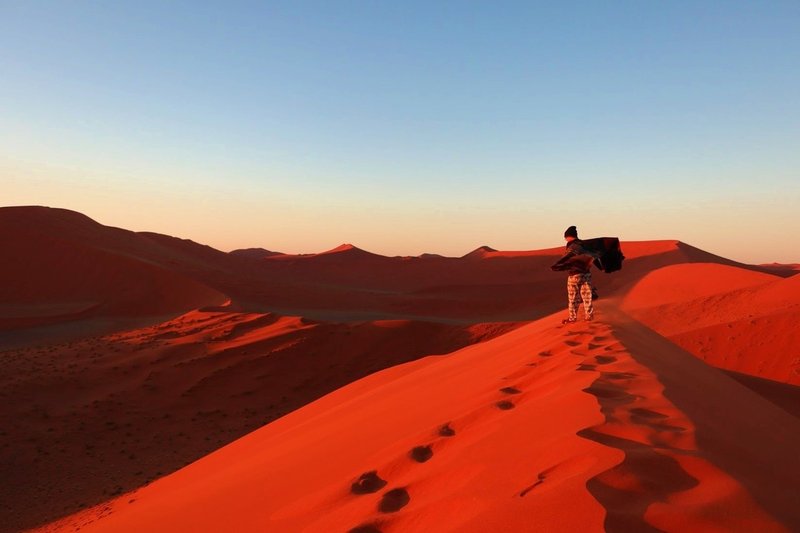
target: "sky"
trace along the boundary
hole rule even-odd
[[[505,251],[562,246],[564,228],[576,224],[581,237],[617,236],[624,240],[676,239],[741,262],[800,262],[800,5],[797,1],[437,2],[426,1],[136,2],[0,0],[0,205],[46,205],[78,210],[103,224],[188,238],[224,250],[255,246],[290,253],[318,252],[346,242],[384,255],[463,254],[483,244]]]

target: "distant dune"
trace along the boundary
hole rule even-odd
[[[103,226],[82,215],[73,212],[43,208],[1,208],[0,213],[0,246],[4,259],[0,264],[0,277],[14,282],[0,285],[0,330],[38,325],[91,316],[120,317],[166,315],[225,300],[223,294],[197,281],[154,262],[151,257],[159,251],[145,238],[133,233]]]
[[[787,264],[773,263],[765,264],[759,265],[764,271],[776,274],[785,277],[789,277],[794,275],[800,272],[800,264],[795,263]]]
[[[690,263],[667,266],[650,272],[627,293],[623,301],[623,306],[632,309],[689,301],[718,294],[731,292],[739,289],[767,284],[778,280],[775,276],[714,263]]]
[[[800,440],[799,278],[782,265],[743,265],[674,240],[621,243],[627,259],[621,272],[593,274],[601,296],[597,322],[560,327],[565,305],[565,275],[548,270],[564,248],[502,252],[484,245],[463,257],[386,257],[346,244],[316,254],[292,255],[256,248],[226,253],[185,239],[108,227],[69,210],[38,207],[0,208],[0,273],[10,282],[0,292],[0,530],[175,531],[449,531],[564,531],[719,530],[780,531],[800,529],[793,484],[800,472],[796,451]]]
[[[270,257],[285,255],[279,252],[272,251],[261,248],[250,248],[246,249],[239,249],[229,252],[231,255],[245,257],[251,259],[262,259]]]
[[[641,280],[624,299],[623,306],[640,320],[661,334],[714,366],[749,375],[800,386],[800,351],[800,277],[781,278],[727,266],[712,264],[691,264],[666,267],[653,272]]]

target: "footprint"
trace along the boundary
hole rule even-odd
[[[565,341],[565,344],[572,347],[580,346],[581,344],[580,342],[572,341]]]
[[[607,337],[603,336],[595,336],[592,340],[596,342],[601,342],[607,340]]]
[[[633,408],[629,410],[631,417],[631,421],[636,424],[647,426],[659,432],[682,433],[688,430],[686,427],[673,425],[666,423],[666,419],[668,419],[669,415],[643,408]]]
[[[612,356],[605,356],[599,355],[594,357],[598,364],[605,365],[605,364],[609,364],[614,362],[617,361],[617,358]]]
[[[603,347],[604,346],[600,344],[588,343],[588,348],[591,350],[595,350]]]
[[[384,494],[379,504],[378,508],[380,512],[387,513],[395,512],[407,505],[410,501],[410,496],[405,488],[397,488],[391,490]]]
[[[495,403],[496,407],[502,410],[509,410],[514,408],[515,406],[512,402],[503,400],[505,401],[500,401]]]
[[[593,371],[596,369],[596,365],[586,364],[580,364],[577,368],[576,370],[583,371]]]
[[[354,494],[367,494],[376,492],[382,488],[388,483],[377,475],[377,471],[371,471],[362,474],[358,479],[358,480],[351,485],[351,492]]]
[[[355,527],[349,530],[348,533],[381,533],[381,530],[373,524],[366,524]]]
[[[572,336],[581,334],[583,332],[575,331],[569,331],[564,333],[565,336]]]
[[[633,373],[629,372],[604,372],[602,377],[612,380],[621,380],[632,379],[638,377],[638,374]]]
[[[500,389],[500,393],[501,392],[505,394],[518,394],[522,392],[518,389],[514,387],[504,387]]]
[[[531,485],[520,492],[519,497],[523,497],[529,492],[536,487],[544,482],[545,477],[544,473],[539,473],[537,477],[538,477],[537,481],[535,482]]]
[[[456,434],[455,430],[450,427],[450,423],[447,423],[442,426],[438,429],[438,434],[443,437],[451,437],[455,435]]]
[[[669,424],[657,424],[657,423],[650,426],[658,431],[668,432],[673,433],[683,433],[689,430],[687,428],[682,426],[678,426]]]
[[[433,457],[433,452],[430,446],[416,446],[409,452],[409,456],[416,462],[423,463],[427,461]]]
[[[631,414],[638,417],[650,419],[664,419],[669,417],[668,415],[654,411],[644,408],[633,408],[629,410]]]
[[[553,355],[551,351],[549,350],[545,350],[547,351],[540,351],[538,355],[542,357],[550,357]]]
[[[603,384],[595,382],[590,387],[583,389],[583,391],[603,399],[624,399],[632,401],[635,397],[635,396],[628,393],[623,390],[616,387],[605,387]]]

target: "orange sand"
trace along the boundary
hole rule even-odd
[[[623,306],[639,319],[658,332],[712,365],[741,373],[796,385],[800,385],[800,285],[800,276],[783,278],[716,264],[684,264],[661,268],[644,277],[624,298]]]
[[[791,491],[800,464],[795,452],[800,442],[800,421],[669,343],[649,340],[650,331],[609,309],[609,320],[589,325],[558,326],[558,317],[546,318],[495,339],[442,357],[430,357],[372,374],[286,416],[167,477],[91,511],[68,518],[65,526],[80,525],[82,531],[222,531],[347,531],[359,527],[383,531],[522,531],[537,530],[560,531],[643,530],[649,527],[675,531],[724,530],[787,531],[800,525],[800,516]],[[351,486],[370,471],[386,483],[356,494]],[[759,431],[767,423],[773,432]]]
[[[227,254],[184,239],[110,228],[66,209],[0,208],[1,275],[15,281],[0,288],[0,530],[113,531],[603,531],[800,531],[800,513],[795,506],[800,420],[781,408],[797,400],[800,278],[783,267],[742,265],[676,241],[623,242],[626,264],[618,274],[594,274],[601,295],[597,322],[563,327],[564,275],[547,269],[564,249],[507,252],[481,247],[463,257],[383,257],[347,244],[319,254],[289,255],[256,248]],[[771,402],[752,391],[769,389]],[[738,382],[718,368],[737,372]]]

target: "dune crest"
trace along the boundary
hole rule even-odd
[[[372,374],[280,419],[154,484],[63,522],[90,531],[130,531],[183,528],[207,532],[230,526],[240,530],[323,531],[457,530],[462,531],[509,530],[600,531],[606,528],[704,529],[708,526],[782,532],[800,524],[790,491],[798,460],[794,451],[800,443],[800,422],[730,379],[668,343],[649,343],[647,330],[612,312],[608,322],[560,327],[553,316],[442,358],[426,358]],[[732,394],[747,416],[724,414]],[[763,421],[782,429],[772,436],[758,433]],[[740,453],[750,454],[753,464],[730,467]]]
[[[645,276],[625,295],[622,305],[629,309],[634,309],[687,301],[748,287],[770,283],[776,280],[774,276],[730,266],[712,263],[686,263],[666,266],[652,271]]]
[[[623,308],[653,329],[710,364],[732,371],[794,385],[800,385],[800,362],[796,350],[800,340],[800,290],[800,276],[783,278],[731,266],[714,264],[686,264],[670,266],[651,272],[630,290],[623,300]]]
[[[186,523],[209,529],[386,531],[428,529],[674,530],[745,527],[760,531],[800,529],[790,496],[799,470],[796,457],[800,403],[797,360],[800,278],[780,269],[740,264],[674,240],[621,243],[627,259],[622,271],[593,277],[600,293],[598,323],[560,327],[565,304],[564,276],[549,269],[565,248],[503,252],[483,246],[464,257],[385,257],[346,244],[316,255],[277,254],[262,248],[225,253],[187,239],[109,227],[66,209],[0,207],[0,245],[8,254],[0,272],[16,282],[0,287],[0,418],[7,443],[0,451],[9,479],[28,479],[27,484],[0,483],[0,530],[94,528],[114,530],[174,529]]]

